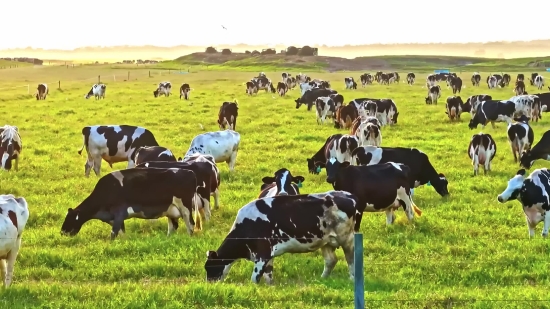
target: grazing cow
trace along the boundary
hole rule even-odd
[[[240,259],[247,259],[255,263],[254,270],[252,274],[252,282],[258,283],[262,275],[268,284],[273,284],[273,263],[275,257],[288,253],[302,253],[313,252],[321,248],[325,261],[325,267],[321,277],[327,278],[335,266],[337,261],[335,249],[342,246],[348,266],[350,278],[354,279],[354,247],[353,238],[357,201],[355,197],[347,192],[337,191],[329,191],[324,193],[320,193],[291,196],[281,196],[269,197],[255,200],[242,207],[238,212],[232,228],[220,246],[217,251],[207,251],[207,259],[204,266],[206,271],[208,281],[220,281],[224,280],[234,262]]]
[[[227,128],[231,130],[236,130],[236,122],[238,115],[238,103],[236,99],[234,102],[223,102],[220,108],[217,121],[219,125],[220,130],[224,130]]]
[[[542,75],[537,75],[534,80],[534,84],[537,88],[537,89],[541,90],[543,88],[544,84],[544,79]]]
[[[325,119],[327,116],[333,118],[334,118],[336,112],[335,107],[335,102],[329,97],[320,97],[316,99],[315,103],[316,109],[317,123],[320,124],[324,124]]]
[[[460,116],[462,112],[462,108],[463,104],[462,100],[460,96],[453,96],[447,98],[446,107],[446,113],[451,121],[456,120],[460,120]]]
[[[368,145],[377,146],[381,146],[382,138],[381,130],[380,126],[374,123],[370,122],[361,122],[357,128],[354,133],[357,137],[359,141],[359,146],[370,146]]]
[[[460,77],[456,77],[450,76],[448,80],[451,87],[454,95],[456,95],[457,91],[459,94],[461,91],[462,85],[462,81]]]
[[[160,96],[161,95],[165,95],[167,98],[171,93],[171,83],[169,82],[160,82],[158,85],[157,89],[153,92],[155,98]]]
[[[436,85],[436,76],[435,74],[431,74],[427,76],[426,81],[426,88],[430,89],[432,87]]]
[[[437,104],[437,100],[441,97],[441,87],[438,85],[437,85],[429,88],[428,96],[425,99],[426,104]]]
[[[518,163],[518,158],[520,158],[524,151],[528,151],[533,143],[534,139],[534,133],[532,129],[529,125],[527,119],[524,119],[524,121],[519,121],[515,123],[510,123],[507,129],[508,141],[510,145],[512,153],[514,157],[514,162]]]
[[[358,111],[356,107],[352,104],[348,104],[350,105],[342,106],[336,108],[336,116],[334,120],[334,127],[338,129],[347,129],[351,127],[353,122],[358,116]]]
[[[180,90],[180,100],[182,97],[186,100],[189,100],[190,98],[190,93],[191,89],[189,85],[190,84],[185,83],[181,85]]]
[[[211,155],[214,159],[216,163],[227,162],[230,171],[234,171],[240,142],[240,134],[232,130],[225,130],[223,131],[209,132],[197,135],[193,139],[190,144],[190,146],[183,159],[184,161],[189,157],[196,153],[199,153],[205,155]]]
[[[547,130],[542,136],[538,143],[529,150],[524,151],[520,158],[520,164],[523,168],[530,169],[536,160],[542,159],[545,160],[550,161],[550,130]]]
[[[469,107],[472,119],[474,117],[478,106],[481,102],[486,101],[492,100],[492,96],[484,94],[480,95],[473,95],[468,98],[464,104],[465,106]],[[465,109],[463,106],[463,110]]]
[[[253,81],[252,80],[247,82],[246,83],[246,93],[249,95],[257,94],[259,89],[258,88],[257,84]]]
[[[271,197],[282,195],[299,195],[300,193],[298,189],[302,187],[302,183],[306,180],[303,176],[293,176],[289,170],[284,168],[278,170],[274,173],[274,177],[268,176],[262,178],[263,183],[260,189],[261,191],[258,198]]]
[[[40,84],[38,84],[37,91],[37,92],[35,96],[37,100],[45,100],[47,95],[49,94],[49,90],[47,84],[43,83]]]
[[[520,81],[524,82],[524,74],[520,73],[518,74],[517,75],[516,82]]]
[[[352,152],[358,147],[358,140],[356,136],[344,134],[333,134],[327,138],[324,144],[316,154],[306,160],[308,164],[308,169],[311,174],[319,174],[322,168],[325,168],[329,159],[336,158],[339,162],[350,161]]]
[[[255,85],[258,91],[261,90],[265,90],[266,93],[270,91],[274,93],[276,92],[276,91],[270,80],[264,74],[263,76],[259,76],[254,78],[251,80]],[[247,84],[247,89],[248,87],[248,82]]]
[[[412,86],[414,84],[415,80],[415,74],[411,72],[410,71],[407,75],[407,83]]]
[[[14,167],[17,172],[18,168],[19,158],[22,151],[22,142],[17,126],[5,125],[2,127],[0,127],[0,150],[1,168],[5,170],[11,170],[12,166],[12,160],[15,160],[15,164]]]
[[[0,270],[3,281],[3,285],[7,288],[11,285],[13,276],[15,263],[21,246],[22,234],[25,228],[29,218],[29,211],[27,202],[24,197],[16,197],[13,195],[9,194],[7,195],[0,195],[0,233],[3,237],[0,237]]]
[[[135,168],[112,172],[100,178],[89,196],[74,209],[69,208],[61,229],[61,233],[73,236],[79,233],[83,224],[92,219],[98,219],[112,225],[111,240],[117,237],[120,231],[125,232],[124,221],[129,218],[154,219],[162,217],[168,217],[168,235],[178,227],[177,219],[182,217],[191,236],[196,225],[191,215],[194,204],[196,213],[198,210],[198,203],[196,203],[196,177],[192,171],[175,168],[170,169],[150,168]]]
[[[496,144],[494,140],[490,134],[479,133],[472,136],[468,149],[468,157],[472,160],[472,164],[474,169],[474,175],[478,175],[478,171],[480,163],[484,168],[484,174],[491,170],[491,162],[495,156],[497,151]]]
[[[280,96],[284,96],[288,90],[289,86],[286,83],[282,82],[278,82],[277,87],[277,91]]]
[[[359,231],[362,218],[363,212],[378,212],[385,211],[388,225],[392,224],[395,220],[394,210],[402,206],[407,215],[408,219],[412,222],[415,212],[420,216],[421,212],[411,199],[411,188],[409,182],[409,177],[410,169],[407,165],[392,162],[379,164],[368,166],[353,166],[347,161],[340,163],[332,157],[327,163],[327,176],[326,181],[331,184],[335,190],[340,190],[348,192],[357,197],[355,232]]]
[[[296,104],[296,109],[297,109],[303,104],[307,104],[308,108],[307,107],[308,112],[310,110],[314,104],[316,99],[320,97],[326,97],[332,94],[336,94],[337,92],[333,90],[329,89],[311,89],[307,91],[301,96],[301,97],[295,100]]]
[[[516,95],[517,96],[526,94],[525,93],[526,89],[525,85],[523,81],[516,81],[514,91]]]
[[[358,147],[352,154],[352,161],[359,165],[373,165],[383,163],[393,162],[397,163],[404,164],[410,168],[409,179],[410,188],[414,188],[423,185],[433,186],[437,193],[443,197],[449,195],[448,186],[448,181],[443,173],[438,173],[429,160],[428,156],[423,152],[415,148],[393,147],[379,147],[368,146],[364,147]]]
[[[142,163],[155,161],[176,162],[176,158],[170,150],[164,147],[158,146],[143,146],[135,149],[135,164],[136,166]]]
[[[516,109],[515,103],[511,101],[498,101],[493,100],[489,101],[484,101],[478,105],[476,115],[469,121],[469,128],[473,129],[477,128],[478,124],[482,124],[482,129],[486,126],[488,122],[491,122],[492,127],[495,128],[494,122],[500,122],[504,121],[508,124],[512,122],[512,119]]]
[[[357,135],[357,132],[361,124],[371,123],[378,127],[379,130],[381,130],[381,126],[379,121],[376,117],[368,116],[363,117],[359,116],[353,122],[352,126],[350,130],[350,135]]]
[[[539,76],[539,74],[537,73],[533,73],[532,72],[531,77],[529,80],[531,86],[535,85],[534,84],[534,82],[537,76]]]
[[[476,72],[472,74],[471,81],[473,86],[479,86],[481,78],[480,74]]]
[[[490,89],[496,88],[497,86],[498,81],[496,77],[494,76],[489,76],[487,82],[489,90]]]
[[[333,100],[335,104],[335,108],[336,108],[343,105],[344,99],[344,97],[340,94],[336,93],[334,94],[330,94],[329,97]]]
[[[96,100],[100,99],[101,98],[105,99],[106,85],[104,84],[94,84],[91,89],[87,94],[84,99],[88,99],[92,96],[94,96]]]
[[[128,162],[127,168],[131,168],[135,166],[135,150],[143,146],[159,146],[152,132],[142,127],[126,125],[97,125],[93,126],[87,126],[82,129],[83,141],[83,145],[78,152],[79,156],[85,147],[88,157],[85,166],[85,176],[88,178],[92,167],[97,177],[99,177],[102,159],[106,161],[112,169],[112,163],[124,162]]]
[[[357,88],[357,84],[354,80],[353,77],[346,77],[345,79],[345,83],[346,89],[355,89]]]
[[[550,205],[548,198],[550,194],[550,190],[548,186],[550,182],[550,172],[547,168],[535,169],[526,179],[525,176],[526,172],[525,169],[520,169],[513,178],[508,181],[507,188],[497,197],[498,203],[503,203],[516,199],[521,203],[525,215],[529,233],[529,237],[534,237],[535,229],[536,225],[542,221],[544,221],[542,233],[542,237],[548,237],[548,233],[550,228],[550,221],[549,217]]]
[[[376,116],[380,122],[381,126],[397,124],[397,118],[399,114],[396,105],[394,101],[390,99],[359,98],[361,99],[355,99],[348,104],[351,105],[353,104],[358,111],[362,108],[366,108],[367,103],[365,102],[371,101],[376,103],[377,107],[376,112]]]
[[[499,86],[502,88],[509,85],[511,78],[509,74],[505,73],[502,75],[502,79],[499,82]]]

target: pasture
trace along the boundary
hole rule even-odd
[[[306,179],[301,189],[303,193],[332,191],[324,169],[320,175],[309,175],[306,160],[319,150],[329,135],[348,131],[334,129],[331,120],[324,125],[317,125],[314,111],[308,112],[304,106],[297,110],[294,101],[299,95],[299,88],[292,90],[284,97],[262,91],[253,97],[246,96],[244,83],[262,70],[260,65],[257,72],[202,72],[186,74],[170,74],[133,69],[127,82],[127,71],[106,66],[85,66],[73,68],[51,67],[2,70],[0,88],[20,87],[3,90],[0,94],[2,117],[0,122],[18,126],[23,142],[19,171],[0,171],[0,193],[26,197],[31,212],[16,265],[13,285],[8,290],[0,290],[0,308],[353,308],[353,283],[349,280],[342,250],[337,250],[339,262],[329,278],[320,279],[324,262],[319,253],[277,256],[274,266],[274,286],[250,283],[253,262],[238,261],[223,283],[205,283],[206,251],[217,249],[231,227],[238,209],[258,196],[262,178],[284,167]],[[434,168],[448,177],[450,197],[442,199],[431,186],[415,188],[414,202],[424,212],[413,224],[408,223],[402,210],[396,212],[398,222],[387,228],[384,213],[365,213],[361,228],[364,238],[365,293],[367,308],[547,308],[550,273],[548,265],[549,242],[540,236],[541,222],[534,239],[529,240],[524,216],[519,201],[500,205],[496,199],[520,166],[514,162],[506,137],[506,123],[496,123],[496,130],[488,126],[483,131],[492,135],[498,147],[491,174],[474,177],[467,150],[471,136],[481,131],[468,129],[469,114],[463,113],[461,122],[451,123],[445,113],[445,99],[453,93],[441,82],[443,93],[438,105],[425,105],[425,74],[418,73],[415,85],[403,83],[407,71],[397,70],[401,76],[401,84],[360,86],[358,72],[337,73],[303,72],[314,78],[327,80],[348,102],[356,97],[393,98],[400,113],[397,125],[382,128],[382,146],[415,147],[427,153]],[[135,219],[126,222],[126,232],[113,242],[109,240],[110,226],[98,221],[88,222],[76,237],[60,236],[60,228],[68,208],[77,206],[92,190],[98,179],[94,174],[84,178],[85,155],[79,156],[77,151],[82,145],[81,127],[98,124],[123,124],[143,126],[152,131],[158,142],[180,156],[186,152],[192,138],[198,134],[219,129],[216,120],[221,102],[238,99],[239,115],[236,130],[242,135],[235,172],[229,173],[226,163],[217,164],[221,171],[220,210],[212,210],[212,218],[201,231],[190,237],[181,227],[175,235],[166,237],[166,219],[148,221]],[[461,94],[464,101],[469,95],[488,93],[495,99],[507,99],[514,95],[512,83],[506,88],[488,89],[484,82],[489,72],[482,72],[481,87],[471,87],[470,72],[459,73],[466,87]],[[107,87],[105,100],[83,99],[99,74]],[[166,80],[173,82],[172,97],[153,98],[157,83]],[[550,118],[544,113],[541,121],[530,124],[535,133],[535,144],[550,126]],[[37,83],[48,83],[50,91],[46,101],[38,101],[33,97]],[[179,100],[179,84],[188,82],[193,89],[190,101]],[[351,75],[359,83],[357,90],[345,90],[344,79]],[[125,168],[127,163],[117,163],[113,170],[103,161],[101,174]],[[275,83],[281,80],[281,72],[264,72]],[[547,166],[546,161],[537,161],[531,170]],[[527,85],[529,93],[538,93],[535,87]],[[57,80],[61,80],[61,90],[57,90]],[[294,75],[300,71],[286,70]]]

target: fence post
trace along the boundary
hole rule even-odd
[[[62,89],[61,88],[60,86],[61,84],[60,79],[58,82],[58,90]]]
[[[99,74],[98,76],[98,84],[100,84],[101,83],[100,76]]]
[[[150,79],[151,75],[150,71],[148,71],[149,73],[149,77]]]
[[[30,94],[30,85],[28,84],[27,86],[28,90],[28,94]]]
[[[127,80],[130,81],[130,71],[128,71],[127,75],[128,73]]]
[[[355,233],[354,236],[354,285],[354,309],[365,309],[364,286],[363,258],[363,233]]]

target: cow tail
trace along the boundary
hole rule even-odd
[[[421,209],[416,205],[414,203],[411,198],[411,202],[413,209],[414,213],[415,212],[418,217],[421,217],[422,213]]]
[[[88,146],[89,138],[91,131],[90,127],[84,127],[82,131],[83,140],[83,144],[81,148],[78,152],[79,155],[81,155],[83,149],[86,148],[86,150],[88,150]]]

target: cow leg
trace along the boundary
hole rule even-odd
[[[237,156],[238,150],[234,150],[230,158],[228,163],[229,167],[229,169],[231,172],[234,171],[235,166],[236,162],[236,158]]]
[[[354,254],[354,233],[350,232],[346,240],[341,242],[341,246],[344,252],[345,258],[348,265],[349,274],[351,280],[354,280],[355,269],[354,264],[355,259]]]
[[[0,259],[0,278],[5,287],[6,286],[6,282],[5,279],[7,274],[6,261],[5,259]]]
[[[170,236],[176,229],[177,231],[178,225],[178,219],[176,218],[172,218],[168,217],[168,227],[167,236]]]
[[[264,268],[264,271],[263,276],[265,280],[268,285],[272,285],[273,283],[273,264],[274,260],[272,257],[266,264]]]
[[[211,194],[214,196],[214,203],[215,201],[214,209],[218,209],[219,207],[219,188],[215,188],[217,189]]]
[[[18,171],[18,167],[19,159],[20,154],[16,154],[18,155],[15,157],[15,162],[14,167],[15,171]]]
[[[97,176],[99,176],[100,175],[100,171],[102,158],[100,156],[93,158],[93,168],[96,175]]]
[[[474,154],[472,162],[474,169],[474,176],[478,174],[479,162],[479,158],[477,154]]]
[[[88,155],[87,160],[85,164],[85,177],[89,177],[89,175],[94,163],[93,157],[89,154]]]
[[[359,231],[362,219],[362,217],[363,211],[358,211],[356,214],[356,220],[355,224],[354,231],[357,232]]]
[[[386,210],[386,224],[389,225],[393,224],[395,220],[395,214],[393,210],[393,208],[389,208],[391,209]]]
[[[186,226],[188,234],[192,235],[196,226],[199,229],[201,229],[200,221],[200,217],[198,217],[198,224],[196,224],[196,223],[192,217],[191,213],[188,208],[184,206],[186,204],[191,205],[195,205],[196,200],[193,197],[191,200],[183,202],[180,198],[175,198],[174,197],[173,202],[178,209],[183,220]]]
[[[535,230],[536,224],[531,223],[528,216],[526,214],[526,221],[529,233],[529,238],[534,237],[535,233]]]
[[[402,201],[405,205],[404,209],[409,220],[410,221],[414,220],[413,204],[412,200],[409,195],[410,189],[408,189],[404,187],[400,187],[397,191],[397,195],[398,199]]]
[[[124,224],[125,217],[122,212],[123,211],[118,211],[114,216],[113,224],[112,225],[111,240],[113,240],[117,237],[119,233],[122,228],[123,222]]]
[[[323,272],[321,277],[323,278],[327,278],[330,274],[334,268],[337,263],[338,259],[335,253],[335,248],[327,244],[321,248],[322,254],[324,258],[325,262],[325,264]]]
[[[490,121],[493,129],[496,129],[494,121]]]
[[[545,212],[544,217],[544,224],[542,234],[543,237],[548,237],[549,227],[550,229],[550,213]]]
[[[6,263],[7,265],[5,269],[6,270],[4,280],[4,286],[8,288],[11,284],[13,278],[14,268],[15,263],[19,250],[21,243],[21,239],[19,236],[15,244],[15,248],[13,248],[7,256],[7,259]]]
[[[513,156],[514,156],[514,162],[517,163],[517,159],[518,160],[514,146],[514,142],[511,142],[510,144]]]
[[[251,279],[253,283],[259,283],[260,278],[265,275],[271,278],[269,282],[266,279],[266,283],[271,284],[273,281],[273,263],[272,261],[273,257],[264,258],[258,257],[257,257],[254,262],[255,262],[254,269],[252,274]]]

